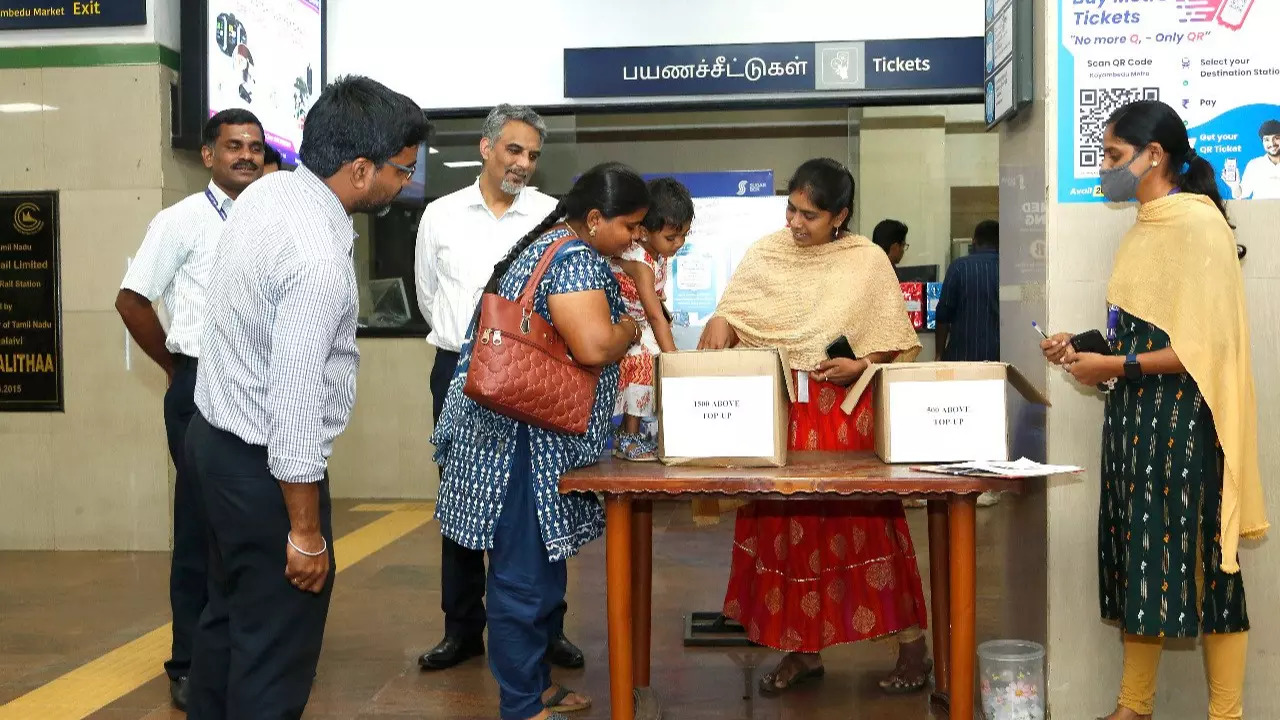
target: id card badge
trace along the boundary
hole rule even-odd
[[[810,402],[809,394],[809,373],[806,371],[797,371],[797,375],[796,379],[797,385],[797,391],[796,395],[798,403],[806,403]]]

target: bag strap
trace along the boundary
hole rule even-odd
[[[570,228],[570,233],[551,243],[549,247],[545,250],[540,260],[527,280],[523,289],[516,302],[522,306],[532,308],[534,292],[545,275],[559,250],[569,243],[578,239]]]

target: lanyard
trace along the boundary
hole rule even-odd
[[[1113,343],[1116,341],[1119,316],[1119,308],[1114,305],[1108,305],[1107,322],[1107,340]]]
[[[219,215],[222,221],[227,221],[227,214],[226,212],[217,201],[214,195],[210,189],[206,188],[204,192],[206,197],[215,210]]]

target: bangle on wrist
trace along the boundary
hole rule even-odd
[[[317,557],[326,553],[328,549],[327,540],[322,535],[322,540],[323,546],[319,551],[311,552],[304,550],[292,541],[291,532],[287,534],[287,541],[290,547],[301,554],[310,557]]]

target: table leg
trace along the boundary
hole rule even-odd
[[[649,687],[651,663],[650,659],[651,637],[653,503],[649,500],[638,500],[633,503],[632,520],[632,538],[631,583],[633,602],[632,613],[633,663],[634,683],[637,688]]]
[[[928,501],[929,564],[931,599],[931,617],[933,646],[935,689],[931,701],[944,707],[949,704],[951,671],[950,654],[950,619],[949,566],[950,560],[948,510],[946,500],[932,499]]]
[[[972,720],[974,708],[976,636],[976,495],[952,495],[949,506],[950,608],[951,635],[950,646],[951,676],[950,689],[951,693],[950,716],[953,720]]]
[[[606,576],[611,716],[615,720],[634,720],[633,690],[635,681],[633,676],[631,568],[632,552],[632,504],[630,496],[608,495],[606,499]]]

